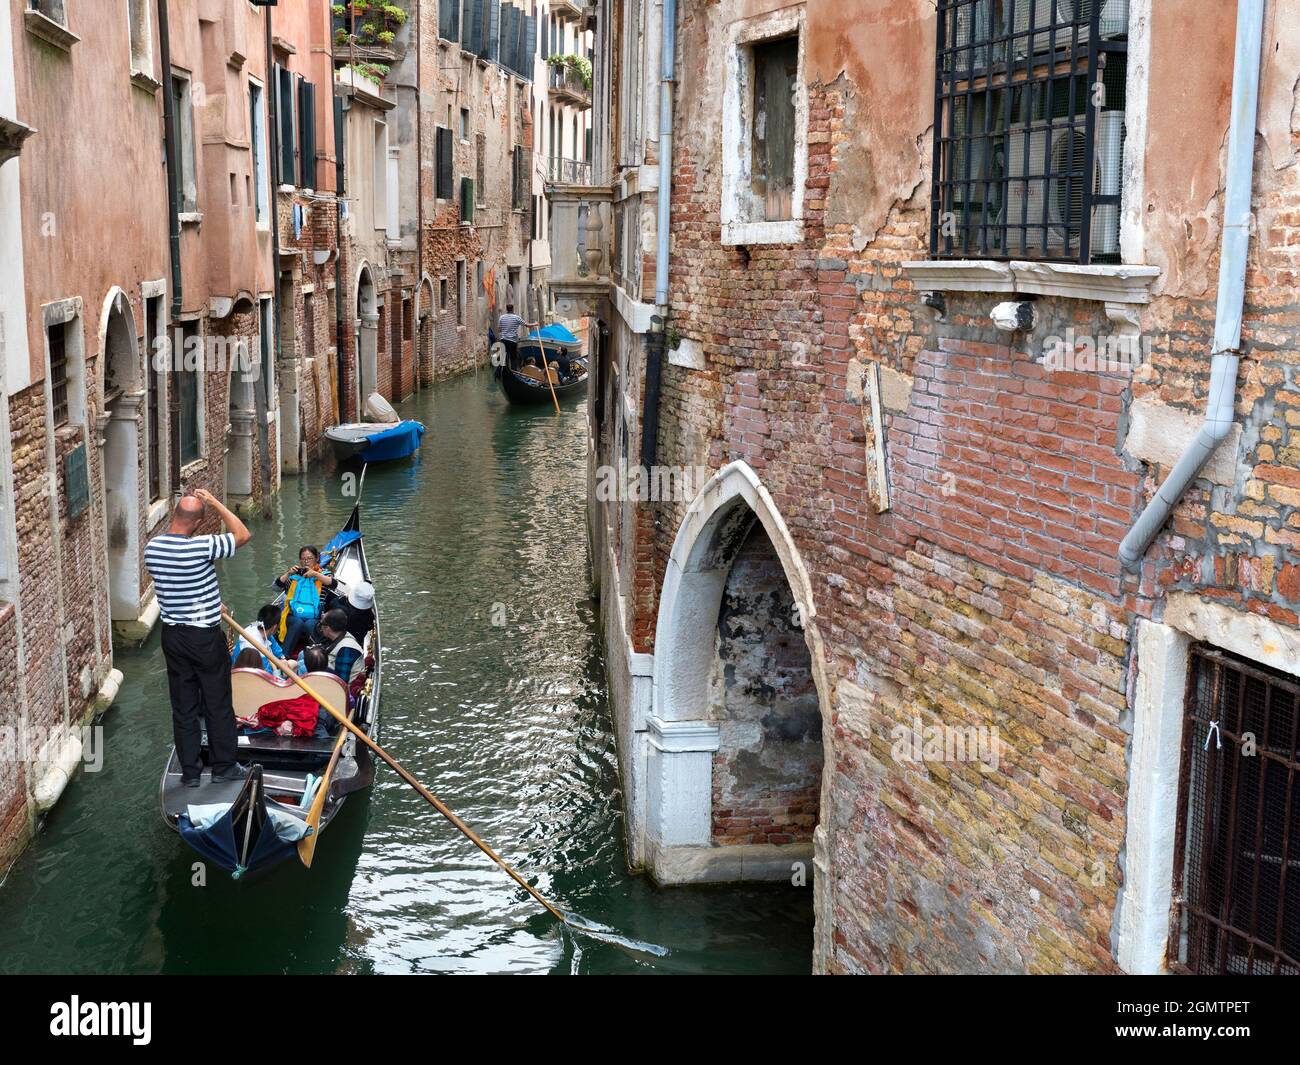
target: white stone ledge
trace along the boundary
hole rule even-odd
[[[1045,295],[1114,303],[1143,304],[1150,302],[1150,288],[1160,273],[1159,267],[1135,265],[1082,265],[1049,262],[978,260],[923,260],[903,262],[903,270],[919,289],[927,291],[958,291]]]
[[[781,244],[800,244],[804,238],[804,228],[802,219],[776,221],[724,222],[722,228],[722,244],[730,246]]]

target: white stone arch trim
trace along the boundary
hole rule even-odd
[[[710,564],[720,561],[711,555],[728,520],[743,520],[742,502],[761,522],[778,556],[798,608],[808,646],[824,724],[830,726],[830,690],[810,577],[792,536],[773,499],[751,466],[740,459],[721,468],[705,485],[692,502],[674,540],[660,596],[655,638],[654,715],[664,721],[700,720],[702,707],[691,707],[695,685],[707,677],[707,663],[701,676],[698,665],[713,651],[712,645],[701,648],[697,633],[715,627],[723,586],[730,568],[730,556],[720,568]]]
[[[128,391],[136,391],[141,387],[143,379],[139,338],[140,334],[129,295],[121,286],[113,285],[107,292],[102,303],[97,333],[97,353],[94,389],[97,410],[103,412],[105,397],[108,362],[108,330],[112,315],[116,311],[122,315],[130,332],[130,340],[134,354],[132,366],[133,379],[132,386]]]
[[[370,287],[372,304],[369,312],[377,315],[378,305],[378,287],[376,279],[376,269],[364,258],[360,260],[354,275],[353,292],[353,315],[354,319],[360,320],[361,313],[357,305],[361,298],[363,284],[368,282]]]
[[[415,318],[418,323],[422,316],[436,310],[436,304],[434,280],[431,275],[425,272],[421,276],[416,288],[416,295]],[[428,295],[428,305],[424,307],[423,298],[426,288]]]
[[[760,521],[777,555],[801,616],[823,727],[823,766],[820,805],[824,818],[830,810],[833,767],[832,687],[807,567],[775,503],[755,471],[744,461],[734,461],[717,472],[693,500],[674,540],[660,596],[654,656],[652,710],[646,723],[644,812],[633,815],[644,827],[644,852],[649,873],[660,883],[790,879],[796,865],[812,860],[815,869],[813,969],[823,970],[830,950],[830,904],[833,875],[824,827],[817,825],[812,847],[714,847],[711,840],[712,758],[719,745],[719,727],[708,717],[707,689],[722,591],[736,551],[755,520]]]

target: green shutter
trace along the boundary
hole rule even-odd
[[[461,180],[461,204],[460,217],[462,222],[472,223],[474,219],[474,179],[464,176]]]

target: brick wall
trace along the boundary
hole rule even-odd
[[[1129,451],[1135,404],[1156,399],[1197,418],[1204,409],[1214,311],[1209,294],[1171,285],[1138,314],[1150,361],[1135,373],[1048,370],[1040,361],[1048,338],[1068,331],[1104,338],[1122,328],[1100,302],[1038,297],[1035,329],[1010,335],[993,328],[988,313],[1006,295],[949,292],[941,319],[926,309],[901,264],[928,257],[928,175],[909,183],[875,220],[864,219],[862,170],[885,175],[887,157],[916,150],[913,130],[889,127],[897,142],[870,141],[880,119],[863,120],[865,84],[845,78],[808,84],[808,171],[802,244],[737,248],[721,244],[717,81],[722,44],[715,5],[687,4],[682,13],[683,90],[678,113],[704,125],[677,143],[672,206],[672,328],[703,348],[704,370],[665,365],[657,462],[675,467],[748,461],[772,496],[809,574],[829,680],[828,802],[818,813],[829,838],[829,971],[1114,971],[1115,914],[1123,880],[1135,621],[1160,615],[1165,591],[1187,590],[1294,626],[1300,602],[1300,569],[1291,557],[1300,526],[1300,386],[1294,301],[1297,168],[1257,165],[1257,215],[1264,238],[1252,245],[1237,413],[1241,434],[1235,474],[1222,483],[1197,481],[1148,555],[1140,579],[1120,573],[1117,544],[1169,468]],[[621,553],[634,650],[652,650],[659,591],[687,501],[634,506],[619,531],[633,541]],[[875,362],[892,385],[882,416],[892,508],[880,514],[868,493],[862,370]],[[907,737],[933,729],[975,731],[996,741],[997,759],[917,759]],[[643,349],[628,343],[627,394],[639,418]],[[715,831],[725,799],[715,773]],[[1186,190],[1147,188],[1152,203]],[[735,749],[718,752],[720,773]]]

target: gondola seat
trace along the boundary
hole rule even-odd
[[[539,366],[524,366],[518,371],[520,375],[538,383],[546,383],[546,378]],[[551,383],[555,384],[559,384],[559,377],[555,369],[548,367]]]
[[[247,723],[264,705],[294,697],[302,691],[291,681],[273,676],[264,670],[256,668],[239,667],[232,670],[232,695],[236,719]],[[342,679],[330,672],[310,672],[302,679],[333,708],[343,715],[347,713],[347,687]]]

